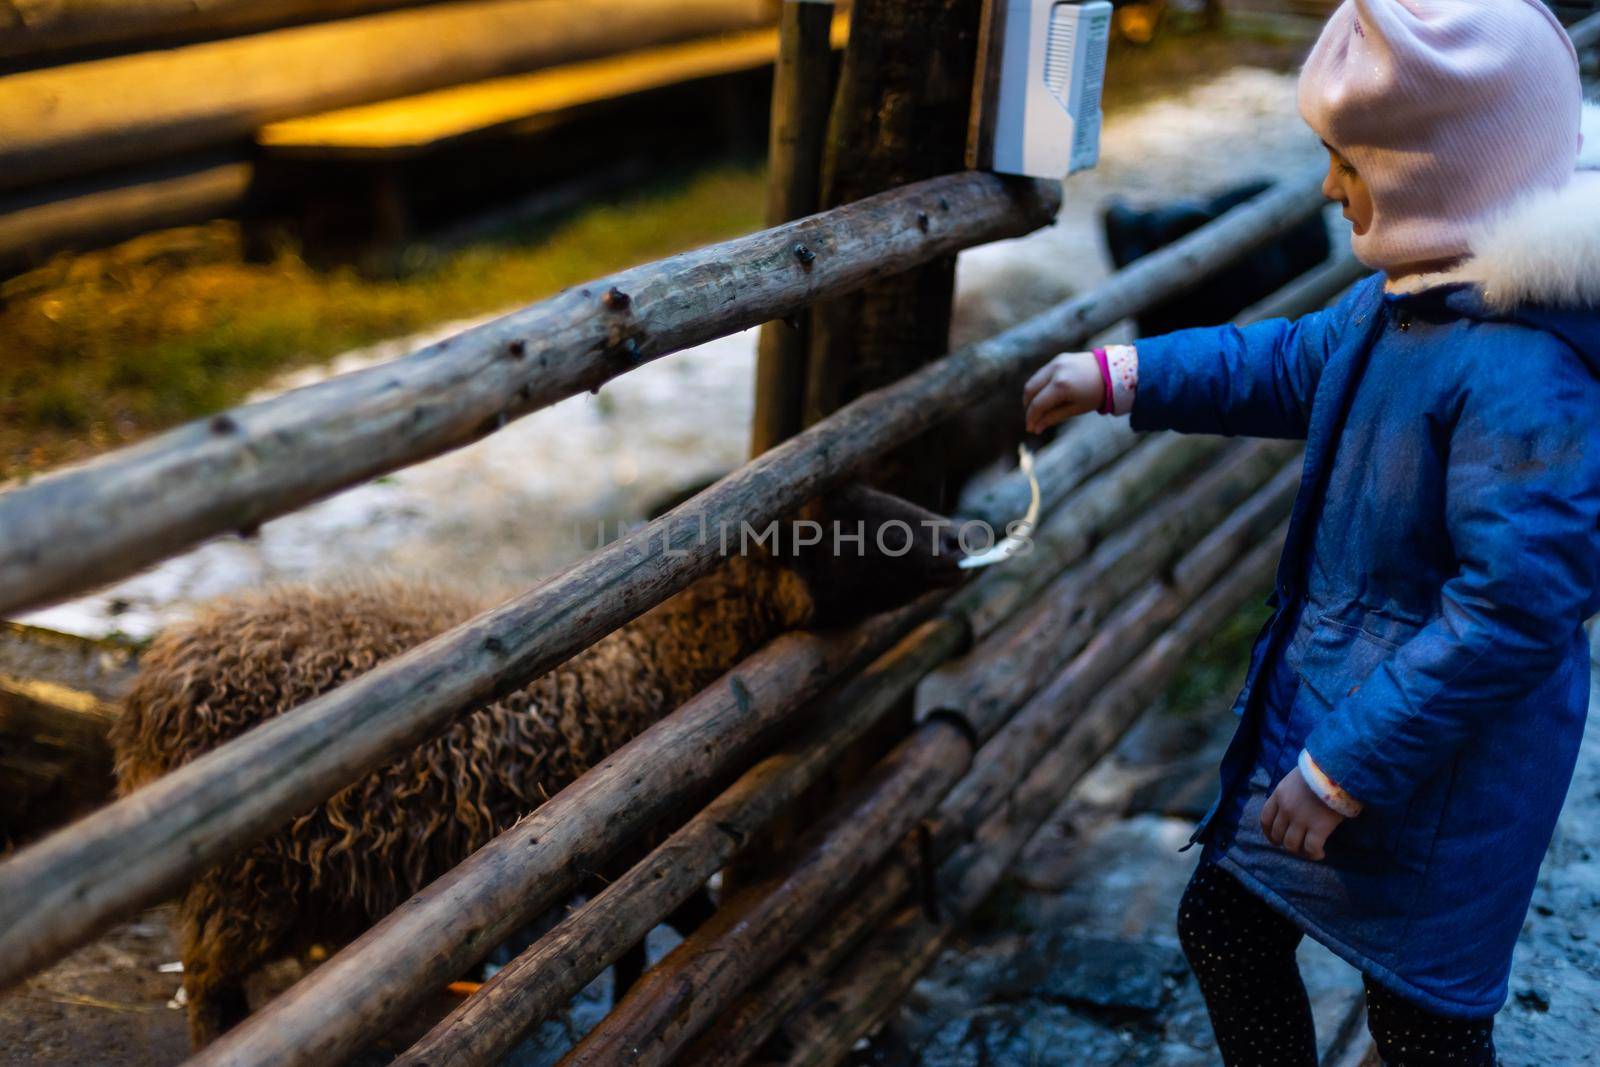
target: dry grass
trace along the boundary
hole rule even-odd
[[[0,362],[0,481],[81,457],[237,402],[277,373],[374,341],[532,301],[601,274],[756,229],[761,221],[762,167],[753,163],[725,163],[688,176],[668,177],[622,197],[591,205],[559,221],[509,231],[459,250],[436,254],[424,246],[413,249],[384,277],[347,268],[317,271],[289,248],[264,263],[246,261],[238,226],[230,221],[152,234],[104,251],[64,257],[0,287],[0,332],[6,351]]]

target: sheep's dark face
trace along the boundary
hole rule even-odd
[[[793,564],[810,586],[818,624],[840,624],[901,606],[932,590],[959,585],[964,573],[958,566],[963,554],[955,527],[947,518],[892,495],[857,484],[830,494],[812,506],[801,521],[812,521],[805,538],[797,538]],[[821,532],[814,545],[800,543]]]

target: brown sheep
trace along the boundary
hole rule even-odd
[[[191,1041],[199,1049],[248,1014],[243,982],[260,965],[318,943],[344,944],[782,631],[866,614],[956,580],[959,550],[948,527],[935,531],[918,524],[937,517],[887,495],[856,489],[834,495],[828,515],[867,524],[866,556],[820,551],[777,558],[765,552],[732,557],[721,568],[517,692],[471,711],[410,755],[356,782],[287,827],[201,876],[181,898],[178,923]],[[488,599],[435,585],[389,580],[271,589],[220,601],[160,635],[146,652],[113,734],[119,792],[125,794],[271,718],[334,688],[492,606]],[[877,529],[898,519],[920,530],[919,544],[907,555],[887,557],[875,549]]]

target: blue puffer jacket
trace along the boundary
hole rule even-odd
[[[1600,257],[1566,263],[1577,240],[1554,240],[1543,265],[1514,260],[1521,282],[1508,286],[1488,256],[1410,296],[1386,294],[1378,276],[1361,283],[1333,309],[1296,321],[1188,331],[1140,342],[1135,428],[1307,439],[1305,469],[1272,599],[1275,610],[1258,641],[1236,710],[1243,719],[1222,766],[1222,797],[1196,834],[1210,857],[1367,975],[1436,1012],[1459,1017],[1492,1015],[1505,1001],[1511,953],[1571,777],[1586,714],[1590,662],[1581,622],[1600,608]],[[1366,809],[1333,833],[1323,863],[1298,859],[1267,842],[1257,822],[1262,805],[1303,749]],[[1600,247],[1600,175],[1559,227],[1590,226],[1589,248]]]

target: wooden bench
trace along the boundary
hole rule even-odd
[[[585,107],[695,81],[756,70],[774,64],[778,47],[777,30],[765,29],[647,49],[603,59],[570,64],[271,123],[261,128],[256,140],[269,153],[306,158],[397,159],[427,152],[464,138],[498,132],[528,133],[565,121]],[[847,31],[848,17],[840,14],[833,23],[834,47],[842,47]]]

